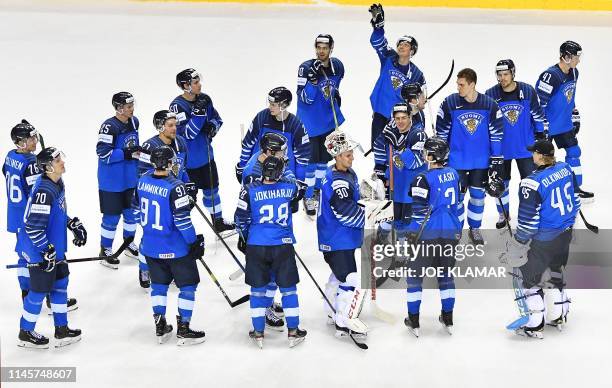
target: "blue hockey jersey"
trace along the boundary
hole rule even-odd
[[[186,100],[182,95],[175,98],[170,105],[169,110],[176,114],[177,124],[177,134],[183,136],[187,142],[187,150],[189,157],[186,168],[193,169],[206,165],[214,159],[214,155],[212,145],[212,139],[202,130],[205,124],[209,122],[213,124],[218,132],[223,123],[217,111],[211,102],[204,115],[196,115],[192,114],[193,102]]]
[[[18,229],[23,225],[24,214],[29,195],[37,179],[40,177],[41,173],[36,163],[36,155],[31,153],[20,153],[15,150],[10,150],[6,157],[2,170],[6,180],[7,200],[7,230],[12,233],[17,233]]]
[[[139,179],[136,194],[140,212],[140,223],[142,227],[143,233],[140,245],[140,251],[144,256],[159,259],[172,259],[184,257],[189,253],[190,246],[196,239],[196,234],[190,216],[190,199],[182,182],[177,179],[171,174],[166,177],[145,174]]]
[[[244,168],[252,155],[256,155],[260,152],[259,143],[264,134],[268,132],[278,133],[287,139],[287,153],[288,163],[287,168],[294,172],[297,179],[301,181],[305,179],[306,168],[309,162],[311,152],[308,134],[305,129],[301,121],[294,115],[289,113],[286,119],[282,122],[277,120],[270,113],[268,109],[264,109],[257,114],[253,120],[242,142],[242,149],[239,163],[239,167]]]
[[[384,29],[379,29],[375,28],[372,33],[370,39],[371,46],[375,49],[380,61],[381,65],[379,77],[370,96],[371,105],[374,112],[378,113],[388,118],[391,116],[393,105],[400,102],[404,102],[401,93],[402,86],[412,83],[418,83],[425,87],[425,79],[423,73],[415,64],[411,62],[407,65],[400,65],[398,62],[398,55],[395,50],[388,47],[388,43],[384,33]]]
[[[138,178],[137,165],[137,160],[125,160],[124,154],[123,150],[128,147],[139,145],[139,140],[138,133],[139,123],[138,119],[134,116],[126,123],[121,122],[117,117],[113,117],[106,120],[102,125],[99,131],[98,140],[96,147],[96,151],[98,156],[98,184],[99,190],[113,192],[121,192],[135,187]]]
[[[436,123],[436,135],[446,141],[450,146],[449,166],[459,170],[484,169],[489,168],[490,156],[503,156],[502,151],[503,125],[502,114],[494,100],[487,96],[479,93],[475,102],[471,103],[456,93],[445,98],[440,107]]]
[[[573,109],[575,108],[575,98],[576,84],[578,79],[579,73],[577,69],[570,69],[568,74],[565,74],[557,64],[549,68],[541,74],[536,83],[536,89],[543,109],[549,124],[549,133],[551,136],[561,134],[572,130],[573,126],[571,119]]]
[[[297,94],[298,98],[297,107],[297,115],[304,125],[309,136],[313,137],[321,135],[335,129],[334,112],[340,126],[345,120],[340,109],[340,105],[334,96],[339,89],[340,83],[344,76],[344,66],[340,60],[336,58],[330,58],[330,67],[322,67],[326,75],[318,75],[318,81],[316,85],[310,82],[305,76],[312,65],[314,59],[309,60],[301,64],[298,70],[298,79]],[[330,100],[331,98],[334,104],[334,111],[332,111]]]
[[[299,190],[295,181],[282,179],[271,184],[263,183],[260,179],[245,185],[241,189],[235,214],[235,222],[245,239],[248,245],[271,246],[287,244],[292,244],[296,242],[293,232],[291,202],[298,194]]]
[[[176,157],[176,163],[173,165],[172,172],[176,178],[186,183],[191,181],[190,180],[186,170],[187,158],[187,144],[183,136],[177,135],[175,140],[172,141],[168,146],[174,150]],[[155,136],[142,143],[143,152],[140,153],[138,166],[139,176],[140,177],[146,172],[152,172],[154,168],[150,161],[150,153],[155,149],[164,145],[166,145],[159,136]]]
[[[580,207],[580,201],[578,196],[576,179],[569,165],[564,162],[558,162],[551,166],[538,168],[534,173],[521,181],[519,191],[520,201],[518,215],[518,225],[515,237],[519,242],[525,242],[531,239],[546,241],[552,240],[567,229],[573,226]]]
[[[50,243],[54,245],[58,261],[64,259],[67,248],[67,224],[68,220],[64,184],[61,179],[56,183],[43,174],[35,183],[28,199],[24,217],[24,227],[19,229],[17,246],[23,257],[30,263],[37,263],[42,261],[42,253]]]
[[[426,170],[427,167],[423,159],[422,154],[423,145],[427,137],[421,121],[414,122],[407,134],[407,138],[402,149],[393,149],[393,175],[394,179],[393,196],[392,201],[400,203],[411,203],[412,201],[409,190],[410,185],[416,175]],[[375,163],[375,169],[384,169],[386,178],[390,179],[389,162],[389,155],[390,147],[385,138],[382,132],[375,140],[373,148]],[[396,125],[394,120],[392,119],[387,126],[399,135],[399,130]]]
[[[536,93],[532,86],[522,82],[516,82],[517,86],[515,90],[511,92],[505,92],[499,84],[492,87],[485,92],[487,96],[495,100],[503,116],[504,130],[503,129],[502,151],[503,155],[506,160],[525,158],[531,158],[531,153],[525,148],[535,142],[535,133],[542,133],[545,128],[545,118]]]
[[[359,187],[357,175],[352,169],[343,172],[336,170],[334,166],[329,166],[322,181],[321,198],[317,220],[317,226],[319,250],[323,252],[354,249],[361,247],[363,240],[363,231],[365,223],[365,210],[358,205],[359,195]]]
[[[413,212],[411,222],[408,229],[411,233],[418,233],[428,212],[430,215],[422,231],[421,239],[428,240],[440,238],[449,239],[460,239],[462,224],[459,220],[459,207],[463,200],[460,185],[460,179],[456,170],[450,167],[442,167],[429,170],[418,175],[411,184],[410,191],[413,199],[412,208]]]

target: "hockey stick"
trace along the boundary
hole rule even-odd
[[[68,263],[73,263],[95,261],[113,259],[119,257],[122,253],[129,245],[134,239],[134,235],[126,238],[117,251],[110,256],[100,257],[100,256],[84,258],[70,259],[63,260],[57,262],[57,264]],[[38,267],[40,263],[29,263],[25,265],[17,264],[6,265],[6,269],[23,268],[29,268]]]
[[[295,255],[303,267],[304,268],[315,285],[332,311],[336,314],[336,310],[319,285],[299,255],[294,248]],[[368,349],[368,345],[364,343],[357,342],[349,330],[349,336],[356,346],[364,350]]]
[[[330,94],[330,98],[329,99],[333,115],[335,125],[335,129],[338,130],[338,126],[339,127],[337,118],[334,105],[334,100],[332,94],[331,96],[332,86],[328,84],[328,89]],[[327,82],[328,81],[329,83],[329,79],[324,69],[321,66],[321,70]],[[330,59],[330,67],[331,65],[331,57]]]
[[[240,262],[231,249],[227,244],[225,241],[215,229],[213,225],[209,219],[206,216],[203,211],[198,205],[197,203],[193,205],[198,211],[204,219],[205,221],[219,239],[223,244],[230,254],[234,260],[238,265],[243,272],[245,269],[241,262]]]
[[[512,277],[512,284],[515,297],[520,316],[519,318],[506,326],[507,329],[511,330],[515,330],[525,325],[529,320],[529,309],[526,303],[526,299],[519,281],[520,276],[515,273],[515,268],[513,268],[511,273]],[[497,199],[502,211],[510,237],[513,238],[513,233],[510,224],[509,216],[502,202],[501,198],[498,197]]]
[[[231,301],[227,294],[222,287],[214,275],[211,270],[202,258],[197,258],[205,268],[211,278],[221,292],[223,296],[230,306],[232,308],[233,308],[250,300],[250,295],[246,295],[242,297],[235,301]]]
[[[588,222],[587,221],[581,209],[580,208],[579,213],[587,229],[596,234],[600,233],[599,232],[599,230],[598,226],[593,225]]]

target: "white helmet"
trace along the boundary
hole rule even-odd
[[[325,142],[325,146],[328,153],[333,157],[335,157],[345,152],[347,152],[359,147],[359,143],[352,140],[344,131],[340,130],[335,130],[326,137]]]

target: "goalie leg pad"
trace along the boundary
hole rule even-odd
[[[364,333],[367,332],[367,326],[359,318],[367,292],[359,287],[359,277],[356,272],[352,272],[347,277],[346,281],[339,286],[340,291],[337,298],[336,308],[337,312],[336,319],[338,326],[347,328],[352,331],[360,333]]]
[[[333,273],[329,277],[328,281],[325,286],[325,294],[332,306],[336,306],[336,302],[340,281],[335,277]],[[335,314],[325,300],[324,304],[327,315],[331,317],[335,322]]]

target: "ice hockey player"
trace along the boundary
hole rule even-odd
[[[136,229],[137,216],[131,206],[138,177],[137,166],[140,150],[138,130],[140,121],[134,116],[134,96],[128,92],[120,92],[113,95],[112,104],[115,110],[115,116],[106,120],[100,127],[96,149],[98,157],[98,182],[100,209],[102,214],[101,235],[101,247],[100,256],[111,256],[114,238],[119,220],[123,215],[123,238],[134,237]],[[111,269],[118,269],[119,258],[110,258],[99,262]],[[125,255],[138,260],[138,251],[135,244],[131,243],[125,251]]]
[[[423,157],[427,162],[428,170],[418,175],[411,183],[410,190],[412,197],[413,216],[409,228],[408,242],[422,244],[424,254],[418,256],[408,264],[410,270],[414,270],[414,276],[407,276],[407,302],[408,316],[404,322],[412,334],[419,338],[420,323],[419,318],[423,278],[420,270],[427,267],[443,268],[441,276],[437,277],[442,307],[439,320],[449,334],[452,334],[453,324],[453,312],[455,300],[455,286],[452,274],[447,271],[455,265],[454,250],[461,236],[462,224],[459,219],[459,205],[462,195],[459,175],[455,169],[448,167],[449,147],[445,141],[437,137],[431,137],[424,142]]]
[[[301,64],[298,71],[298,81],[297,94],[298,98],[297,111],[297,116],[303,123],[308,135],[311,148],[311,156],[306,173],[305,182],[308,186],[304,199],[304,209],[309,216],[315,217],[320,196],[321,182],[327,168],[327,164],[331,159],[324,147],[325,137],[345,120],[340,109],[341,99],[339,92],[340,83],[344,76],[344,65],[339,59],[330,57],[334,47],[334,38],[328,34],[319,34],[315,40],[316,59],[310,59]]]
[[[268,132],[261,137],[260,146],[260,153],[252,156],[248,162],[243,172],[243,185],[262,179],[263,164],[267,157],[272,156],[285,160],[287,149],[287,141],[285,137],[275,132]],[[273,302],[270,307],[267,307],[265,314],[266,326],[274,330],[282,331],[284,326],[283,320],[284,312],[280,304]],[[267,286],[266,297],[273,301],[276,291],[278,287],[273,278]],[[281,178],[288,181],[295,181],[295,177],[292,171],[285,167]],[[246,254],[246,242],[240,234],[238,247],[242,252]]]
[[[368,327],[359,317],[367,291],[362,290],[356,264],[355,250],[362,246],[365,220],[365,211],[357,202],[360,198],[358,178],[352,167],[354,158],[353,150],[359,146],[344,131],[335,131],[326,137],[325,146],[336,163],[328,168],[324,178],[317,226],[319,249],[332,272],[326,285],[325,294],[335,308],[336,314],[326,305],[329,322],[335,324],[337,337],[352,334],[356,337],[363,338],[367,335]]]
[[[580,62],[580,57],[582,53],[582,47],[574,41],[566,41],[560,47],[560,56],[559,63],[550,67],[540,75],[536,84],[536,89],[541,104],[549,124],[549,135],[558,148],[565,148],[566,155],[565,160],[571,167],[576,177],[578,186],[576,190],[582,200],[591,200],[595,197],[593,193],[582,190],[581,148],[578,144],[577,135],[580,129],[580,115],[578,110],[575,106],[575,100],[576,86],[579,74],[577,66]]]
[[[184,184],[170,173],[177,158],[173,150],[166,144],[151,150],[150,161],[156,170],[151,174],[145,174],[139,180],[136,194],[139,205],[143,232],[139,251],[145,258],[149,268],[151,283],[151,295],[157,339],[160,344],[168,340],[173,330],[172,326],[167,324],[165,316],[166,312],[167,294],[169,286],[173,279],[178,289],[177,345],[191,345],[204,342],[206,334],[202,331],[196,331],[189,328],[195,301],[195,293],[200,280],[196,260],[201,259],[204,254],[204,238],[202,234],[197,235],[191,221],[190,212],[193,201],[188,194]]]
[[[212,217],[215,230],[219,233],[234,229],[234,225],[225,221],[222,215],[221,199],[219,195],[219,180],[217,167],[214,157],[212,142],[223,123],[209,96],[202,92],[201,75],[194,68],[189,68],[178,73],[176,77],[176,83],[183,93],[178,96],[171,102],[169,110],[177,115],[177,133],[185,138],[187,142],[187,152],[189,156],[186,166],[188,176],[203,193],[203,203]]]
[[[518,216],[518,224],[516,234],[506,243],[506,252],[502,253],[500,260],[512,267],[520,282],[522,296],[526,305],[524,324],[516,328],[516,334],[537,338],[542,338],[547,309],[549,319],[547,323],[561,330],[566,322],[570,302],[565,289],[565,268],[567,264],[573,225],[580,208],[580,201],[576,177],[568,163],[555,161],[553,144],[549,140],[541,139],[528,148],[533,154],[533,161],[537,167],[536,171],[521,181],[520,188],[521,193]],[[552,285],[551,289],[546,292],[547,305],[553,308],[546,309],[544,293],[542,286],[543,280]],[[550,271],[550,279],[543,278],[544,273]]]
[[[175,152],[176,160],[172,167],[172,173],[176,178],[184,183],[188,194],[195,202],[197,198],[197,188],[195,184],[189,181],[189,177],[186,171],[187,151],[187,144],[184,138],[177,134],[176,115],[168,110],[160,110],[154,114],[153,125],[159,134],[143,142],[138,164],[139,178],[147,172],[152,173],[154,168],[150,161],[150,155],[153,150],[161,146],[166,145],[172,148]],[[139,255],[139,280],[141,287],[148,289],[150,286],[150,276],[144,255]]]
[[[370,40],[371,45],[375,49],[381,64],[379,77],[370,96],[371,105],[373,110],[371,141],[372,145],[390,119],[389,114],[392,110],[393,105],[403,101],[401,93],[402,86],[416,82],[425,87],[425,79],[423,73],[412,61],[418,50],[418,43],[414,37],[407,35],[401,36],[396,43],[396,50],[389,48],[384,29],[384,11],[381,4],[372,4],[369,9],[372,17],[370,22],[373,28]]]
[[[67,318],[67,291],[69,271],[68,264],[64,261],[67,248],[67,229],[73,233],[73,244],[78,247],[85,245],[87,240],[87,232],[78,217],[71,218],[67,215],[64,183],[61,176],[66,172],[63,152],[53,147],[47,147],[37,155],[36,160],[38,167],[42,174],[32,187],[24,215],[24,223],[18,232],[18,247],[21,256],[29,263],[39,265],[29,268],[30,289],[23,303],[23,312],[20,322],[19,347],[48,348],[50,339],[34,331],[44,297],[49,294],[55,329],[56,347],[62,347],[81,340],[81,329],[69,329]]]
[[[445,98],[440,107],[436,124],[436,135],[446,142],[450,147],[449,166],[457,170],[461,179],[462,187],[469,188],[470,197],[467,214],[469,228],[469,237],[474,245],[481,245],[485,243],[480,230],[484,211],[485,197],[485,188],[488,183],[488,177],[501,176],[504,162],[502,151],[503,125],[501,112],[496,102],[489,97],[476,91],[477,76],[474,70],[467,68],[460,71],[457,75],[457,86],[458,92]],[[462,204],[460,219],[464,222],[464,209]]]
[[[426,169],[422,155],[423,144],[427,138],[422,125],[412,126],[412,111],[407,103],[398,103],[393,106],[392,118],[374,144],[375,172],[378,177],[388,184],[390,190],[393,194],[394,217],[393,226],[398,233],[405,234],[409,225],[412,212],[411,204],[412,200],[408,188],[414,177]],[[388,224],[382,223],[381,228],[388,232]],[[389,170],[390,158],[392,162],[393,172]],[[393,181],[389,178],[393,175]]]
[[[300,281],[296,265],[294,247],[296,241],[293,232],[291,202],[299,201],[301,188],[294,181],[281,178],[285,167],[285,161],[275,156],[268,156],[263,163],[262,179],[242,186],[235,215],[235,222],[246,242],[246,261],[245,282],[251,286],[250,306],[253,329],[249,333],[250,338],[261,348],[263,348],[266,309],[271,306],[273,298],[267,296],[267,286],[274,277],[282,295],[282,303],[288,330],[289,347],[294,347],[305,339],[307,332],[299,328],[299,304],[296,285]]]
[[[536,139],[548,137],[548,124],[545,120],[544,114],[534,89],[531,85],[515,80],[516,68],[512,59],[504,59],[497,62],[495,70],[498,84],[487,90],[485,94],[496,101],[503,116],[504,132],[502,143],[502,151],[504,158],[503,167],[499,178],[503,179],[506,188],[500,200],[509,216],[509,184],[511,177],[512,160],[516,161],[521,180],[531,174],[535,169],[532,158],[526,147],[533,144]],[[506,228],[506,219],[501,208],[498,203],[499,220],[496,224],[497,229]]]
[[[292,93],[285,87],[277,87],[268,92],[268,99],[269,107],[259,112],[253,120],[242,142],[242,149],[240,159],[236,166],[236,177],[241,184],[244,169],[250,158],[258,153],[262,136],[269,132],[275,132],[287,138],[287,155],[288,161],[287,168],[294,172],[299,185],[305,186],[305,177],[311,151],[308,134],[299,118],[286,110],[292,100]],[[292,212],[297,212],[299,202],[293,202]]]

